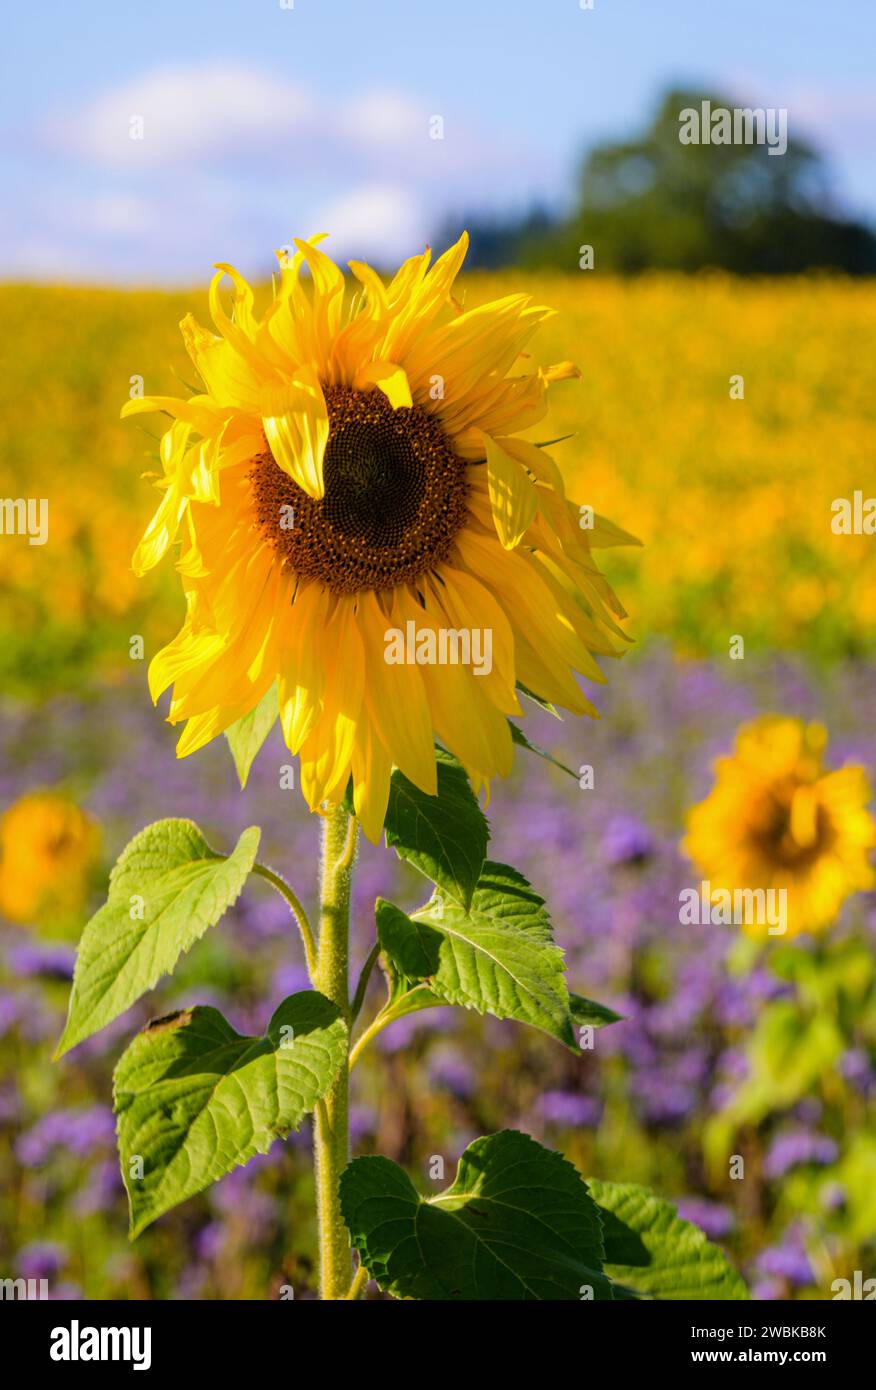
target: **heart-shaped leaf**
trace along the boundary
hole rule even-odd
[[[107,902],[86,925],[79,944],[67,1021],[56,1054],[57,1058],[116,1018],[174,968],[178,959],[235,902],[253,866],[261,833],[256,826],[244,831],[230,857],[213,851],[194,822],[169,818],[145,828],[128,844],[111,872]]]
[[[263,1037],[239,1036],[216,1009],[199,1006],[153,1022],[137,1036],[120,1059],[113,1077],[122,1173],[129,1196],[132,1237],[161,1215],[258,1153],[266,1153],[274,1141],[295,1128],[331,1086],[346,1057],[347,1028],[336,1006],[314,990],[291,995],[275,1012]]]
[[[560,1154],[513,1130],[475,1140],[461,1156],[454,1184],[429,1200],[420,1196],[402,1168],[384,1157],[363,1157],[352,1161],[340,1179],[343,1216],[364,1265],[382,1289],[398,1297],[434,1300],[549,1300],[612,1299],[610,1284],[602,1272],[602,1243],[599,1215],[578,1172]]]
[[[377,932],[383,950],[406,980],[424,980],[438,1000],[533,1025],[576,1050],[562,951],[553,942],[551,923],[541,898],[522,875],[508,866],[487,861],[468,913],[438,890],[428,904],[410,917],[388,901],[377,900]]]
[[[742,1280],[723,1253],[697,1226],[680,1218],[674,1206],[643,1187],[588,1179],[589,1190],[602,1215],[606,1272],[611,1276],[617,1299],[712,1300],[742,1300],[750,1296]]]
[[[469,904],[483,866],[489,834],[487,823],[462,767],[455,758],[441,749],[436,749],[438,791],[436,797],[423,793],[396,768],[392,774],[385,825],[386,844],[464,907]]]
[[[269,688],[257,706],[224,732],[234,761],[241,789],[245,788],[253,762],[278,718],[278,697],[276,684]]]

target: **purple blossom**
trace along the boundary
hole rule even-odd
[[[113,1158],[96,1164],[91,1170],[85,1184],[76,1195],[74,1202],[76,1213],[83,1216],[109,1209],[122,1194],[124,1189],[117,1160]]]
[[[782,1301],[785,1297],[785,1286],[782,1279],[774,1278],[757,1279],[751,1286],[750,1293],[752,1301]]]
[[[573,1128],[598,1126],[602,1111],[602,1103],[598,1099],[573,1092],[561,1090],[550,1090],[542,1094],[539,1100],[539,1108],[544,1119],[548,1123]]]
[[[247,1165],[234,1169],[210,1190],[213,1207],[229,1219],[233,1218],[246,1227],[248,1240],[254,1242],[265,1237],[272,1228],[277,1216],[277,1206],[275,1198],[270,1194],[259,1189],[256,1182],[259,1171],[271,1167],[275,1160],[269,1155],[255,1155]]]
[[[867,1052],[861,1048],[850,1048],[844,1053],[839,1062],[839,1069],[842,1074],[851,1084],[863,1087],[874,1080],[874,1070]]]
[[[62,1244],[50,1241],[36,1241],[23,1246],[19,1251],[17,1257],[17,1271],[19,1276],[26,1279],[52,1279],[63,1267],[67,1259],[67,1250]]]
[[[647,827],[634,817],[626,814],[621,814],[613,817],[609,822],[601,843],[601,850],[607,861],[613,865],[642,863],[652,855],[654,847],[653,837]]]
[[[226,1238],[226,1232],[223,1223],[219,1221],[212,1221],[203,1226],[196,1234],[194,1238],[194,1246],[198,1259],[206,1261],[211,1261],[217,1258],[221,1252]]]
[[[61,1149],[80,1157],[87,1157],[97,1149],[115,1141],[115,1125],[111,1110],[103,1106],[93,1106],[75,1110],[50,1112],[20,1136],[16,1145],[16,1155],[25,1167],[41,1167],[55,1150]]]
[[[311,988],[309,975],[305,965],[293,962],[281,966],[275,973],[273,979],[273,986],[278,1003],[283,1001],[291,995]]]
[[[176,1284],[176,1299],[188,1302],[201,1300],[207,1283],[208,1273],[206,1261],[199,1264],[191,1263],[184,1268]]]
[[[373,1107],[361,1104],[351,1104],[349,1111],[349,1124],[351,1141],[355,1143],[374,1134],[377,1126],[377,1114]]]
[[[276,891],[266,889],[255,896],[242,898],[234,907],[242,934],[251,938],[254,943],[259,943],[288,935],[293,941],[296,928],[288,906]]]
[[[71,980],[75,961],[75,950],[63,945],[54,945],[35,942],[26,942],[9,947],[7,954],[7,960],[14,973],[20,978],[34,977],[61,980]]]
[[[835,1142],[828,1137],[803,1129],[796,1129],[779,1134],[772,1142],[765,1158],[764,1171],[770,1179],[781,1178],[794,1167],[805,1164],[827,1165],[836,1161],[838,1154],[838,1148]]]
[[[660,1071],[648,1072],[639,1072],[633,1080],[634,1091],[640,1102],[645,1118],[653,1124],[675,1125],[686,1117],[696,1104],[696,1091],[688,1084]]]
[[[793,996],[793,987],[788,983],[775,977],[770,971],[763,967],[758,967],[751,971],[745,978],[741,986],[752,1000],[759,1003],[768,1002],[780,998],[788,998]]]
[[[277,1218],[277,1203],[275,1197],[254,1187],[248,1191],[241,1193],[236,1201],[220,1204],[229,1216],[233,1215],[246,1234],[247,1243],[254,1244],[269,1237]]]
[[[381,1053],[401,1055],[391,1083],[453,1097],[453,1105],[437,1105],[435,1148],[454,1155],[486,1128],[510,1123],[531,1107],[560,1148],[566,1135],[599,1123],[602,1102],[630,1107],[632,1125],[648,1127],[656,1171],[678,1138],[696,1138],[707,1111],[725,1105],[747,1073],[746,1047],[763,1003],[794,993],[766,964],[737,976],[726,965],[737,934],[678,924],[678,890],[696,880],[677,847],[685,809],[712,786],[711,758],[728,750],[738,720],[777,707],[828,715],[835,763],[847,749],[855,761],[876,766],[876,735],[862,726],[859,712],[875,703],[876,675],[852,665],[815,680],[800,662],[747,663],[745,683],[726,677],[726,663],[678,662],[657,644],[641,652],[597,698],[606,717],[597,725],[527,713],[527,734],[575,768],[584,760],[598,766],[598,793],[581,794],[568,778],[523,753],[490,807],[492,857],[517,865],[547,899],[558,942],[564,947],[571,987],[617,1007],[627,1021],[600,1031],[586,1063],[586,1096],[568,1078],[567,1061],[525,1030],[441,1008],[411,1015],[384,1032],[362,1062],[362,1094],[374,1098]],[[194,818],[222,851],[247,824],[263,825],[263,857],[308,893],[318,856],[319,825],[294,794],[277,790],[277,765],[288,758],[276,730],[254,765],[247,791],[240,792],[222,739],[182,765],[174,759],[174,735],[142,700],[96,691],[93,701],[53,700],[38,724],[21,708],[12,708],[0,731],[0,790],[9,801],[38,781],[89,785],[89,808],[105,817],[108,861],[142,825],[168,814]],[[264,884],[252,883],[216,932],[224,951],[221,981],[147,1000],[80,1047],[78,1073],[54,1073],[57,1087],[92,1085],[101,1097],[108,1065],[149,1015],[209,998],[245,1032],[261,1032],[277,1002],[307,985],[295,928],[285,903]],[[17,1160],[29,1169],[26,1189],[42,1206],[63,1199],[75,1217],[107,1212],[113,1225],[124,1218],[109,1110],[68,1109],[27,1123],[16,1144]],[[305,1168],[312,1139],[309,1121],[287,1141],[211,1188],[206,1200],[215,1215],[195,1238],[195,1255],[173,1287],[174,1297],[204,1297],[222,1280],[222,1260],[211,1259],[225,1237],[239,1244],[271,1237],[283,1212],[274,1193]],[[0,1027],[39,1044],[58,1033],[60,992],[50,984],[71,952],[6,934],[7,963],[23,982],[16,994],[0,992]],[[422,888],[391,854],[363,842],[354,887],[354,960],[361,964],[373,936],[373,901],[380,894],[413,908]],[[754,1269],[755,1297],[780,1298],[812,1281],[800,1233],[782,1231],[783,1211],[767,1189],[767,1251]],[[766,1177],[780,1183],[787,1162],[833,1163],[836,1146],[817,1130],[828,1122],[807,1103],[795,1107],[769,1150]],[[718,1240],[732,1233],[733,1212],[719,1204],[694,1195],[679,1202],[680,1213]],[[865,1047],[847,1050],[838,1067],[860,1100],[874,1094],[876,1071]],[[844,913],[848,931],[876,931],[876,897],[858,894]],[[822,1224],[836,1224],[843,1189],[822,1180],[816,1204]],[[350,1115],[355,1140],[367,1148],[377,1119],[372,1106],[359,1104]],[[495,1078],[506,1113],[479,1115],[472,1101]],[[69,1174],[48,1159],[68,1153],[93,1160],[76,1173],[77,1190],[65,1196]],[[3,1094],[4,1119],[19,1126],[21,1101],[11,1088]],[[523,1092],[515,1090],[519,1060],[532,1045],[534,1062]],[[478,1039],[474,1063],[456,1043],[461,1028]],[[88,1292],[117,1278],[108,1265],[91,1275]],[[545,1089],[540,1101],[523,1103],[532,1074]],[[679,1142],[679,1163],[692,1150]],[[374,971],[373,1003],[382,982]]]
[[[456,1050],[445,1049],[433,1053],[428,1060],[429,1075],[434,1085],[461,1099],[466,1099],[472,1095],[476,1086],[476,1078],[471,1063]]]
[[[815,1097],[809,1096],[801,1099],[794,1108],[792,1113],[795,1120],[799,1122],[802,1127],[814,1127],[820,1122],[823,1112],[823,1107],[821,1101]]]
[[[26,1001],[23,995],[0,989],[0,1039],[12,1031],[26,1014]]]
[[[814,1274],[806,1252],[801,1230],[798,1225],[793,1225],[784,1232],[781,1242],[765,1249],[757,1258],[755,1266],[760,1273],[771,1278],[783,1280],[792,1285],[799,1287],[805,1287],[813,1282]]]
[[[749,1072],[749,1060],[743,1048],[726,1048],[721,1053],[717,1061],[717,1069],[722,1077],[738,1082],[744,1080]]]
[[[713,1202],[703,1198],[692,1197],[679,1200],[677,1204],[678,1215],[683,1219],[699,1227],[710,1239],[719,1240],[727,1236],[734,1229],[735,1217],[731,1209],[724,1205]]]

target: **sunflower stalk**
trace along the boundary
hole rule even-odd
[[[241,785],[279,717],[286,746],[297,753],[309,804],[323,819],[318,932],[291,886],[258,860],[261,827],[248,826],[228,853],[217,853],[194,822],[176,816],[149,824],[124,849],[110,877],[107,899],[83,931],[60,1056],[112,1022],[151,990],[236,902],[252,874],[282,894],[300,930],[312,985],[285,998],[255,1036],[241,1036],[212,1004],[178,1009],[141,1029],[120,1059],[113,1080],[121,1168],[129,1198],[132,1236],[290,1134],[313,1112],[320,1297],[355,1302],[373,1277],[383,1293],[401,1299],[610,1299],[617,1264],[622,1297],[746,1297],[745,1288],[720,1251],[652,1194],[619,1182],[582,1181],[573,1164],[518,1130],[476,1138],[458,1158],[456,1177],[444,1191],[423,1196],[400,1164],[373,1154],[349,1161],[350,1068],[384,1027],[421,1009],[452,1005],[533,1027],[578,1055],[584,1030],[619,1021],[614,1011],[570,990],[545,901],[516,868],[488,856],[489,828],[478,793],[510,767],[513,744],[541,752],[506,723],[515,683],[543,709],[596,714],[573,677],[600,678],[596,654],[618,654],[620,604],[595,567],[591,550],[633,540],[604,517],[576,515],[554,459],[517,432],[543,413],[547,386],[578,373],[569,363],[505,378],[546,309],[516,295],[467,313],[450,292],[468,245],[465,234],[429,271],[429,251],[407,262],[388,290],[370,268],[352,263],[364,295],[352,317],[343,314],[345,276],[314,243],[281,254],[281,282],[271,307],[258,319],[252,290],[233,267],[220,263],[209,294],[217,338],[186,316],[182,334],[205,388],[190,399],[130,397],[122,414],[165,413],[172,422],[160,439],[159,508],[134,555],[138,575],[151,569],[183,535],[180,563],[191,602],[182,632],[149,665],[152,694],[174,685],[173,721],[187,720],[177,753],[184,757],[224,729]],[[374,903],[375,938],[350,1002],[349,953],[351,880],[360,824],[369,840],[384,843],[431,884],[429,900],[410,914],[383,898]],[[790,807],[788,833],[807,852],[821,823],[811,783],[822,739],[816,729],[799,738],[807,774]],[[387,980],[387,1002],[350,1043],[378,957]],[[355,770],[358,814],[329,805]],[[227,274],[235,288],[233,320],[221,304],[220,284]],[[711,844],[709,823],[692,825],[692,840]],[[641,1267],[625,1269],[630,1249],[648,1252]],[[207,687],[220,703],[205,709]],[[856,881],[871,884],[862,861]]]
[[[352,1257],[349,1237],[340,1209],[339,1180],[349,1161],[349,1054],[329,1091],[316,1107],[314,1125],[316,1194],[319,1235],[320,1297],[325,1300],[346,1300],[353,1276]],[[351,879],[357,839],[357,823],[342,807],[332,809],[323,819],[319,933],[315,987],[335,1005],[349,1023],[349,932]]]

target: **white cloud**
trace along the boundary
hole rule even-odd
[[[368,184],[359,187],[329,202],[316,214],[314,226],[331,232],[326,249],[332,254],[371,258],[381,263],[405,257],[421,247],[430,230],[421,201],[399,186]]]
[[[310,98],[294,83],[239,64],[219,62],[162,66],[99,96],[78,113],[55,116],[43,129],[44,142],[58,145],[68,153],[110,168],[154,167],[210,161],[240,155],[259,147],[269,149],[294,136],[297,129],[313,115]]]
[[[840,85],[829,82],[769,81],[761,74],[737,71],[727,77],[724,85],[739,103],[752,106],[785,107],[788,111],[789,133],[810,141],[818,148],[841,154],[854,147],[871,149],[876,128],[876,92],[871,84],[863,85],[851,82]]]
[[[349,105],[338,113],[337,124],[339,130],[358,143],[377,149],[391,149],[425,141],[428,135],[428,112],[405,93],[382,89],[367,92],[351,101]]]
[[[509,188],[520,194],[542,174],[542,164],[500,136],[468,128],[460,111],[447,112],[445,139],[430,139],[431,110],[424,100],[396,87],[370,87],[335,97],[289,78],[237,60],[162,64],[94,95],[78,109],[59,110],[30,133],[30,146],[38,148],[40,180],[25,179],[9,198],[11,213],[0,235],[0,263],[7,274],[27,265],[29,274],[57,275],[56,240],[63,248],[68,275],[104,281],[199,282],[216,259],[231,260],[245,273],[262,276],[271,272],[273,248],[318,229],[331,233],[330,252],[341,261],[358,255],[386,265],[421,248],[448,212],[489,204],[491,194],[506,204]],[[142,120],[142,139],[131,139],[137,118]]]
[[[79,110],[56,110],[40,129],[39,144],[46,155],[56,153],[116,172],[144,173],[186,167],[198,173],[208,171],[316,173],[360,179],[404,172],[416,182],[478,177],[489,171],[519,169],[522,151],[509,149],[507,140],[468,129],[458,113],[446,114],[446,137],[435,141],[430,134],[431,108],[404,90],[384,87],[365,89],[340,100],[314,91],[295,81],[244,63],[205,61],[160,66],[95,96]]]

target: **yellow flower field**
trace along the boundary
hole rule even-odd
[[[641,537],[645,550],[607,552],[604,566],[635,619],[632,632],[669,637],[681,653],[727,652],[731,636],[743,635],[747,651],[760,647],[798,648],[824,655],[873,650],[876,619],[876,536],[833,535],[831,505],[834,498],[876,494],[876,413],[871,364],[876,354],[876,286],[823,278],[766,282],[656,276],[622,282],[584,272],[574,277],[513,275],[513,287],[563,311],[539,333],[539,361],[576,360],[583,379],[556,387],[551,421],[529,433],[537,440],[579,431],[555,450],[574,496]],[[185,394],[192,377],[175,325],[187,310],[206,320],[205,294],[8,286],[0,288],[0,304],[11,350],[2,383],[1,497],[49,499],[49,542],[31,546],[23,535],[0,535],[0,676],[8,688],[50,683],[97,660],[106,671],[127,665],[130,636],[143,634],[148,657],[181,615],[177,587],[168,571],[136,581],[129,558],[153,507],[154,496],[139,475],[154,468],[160,422],[147,417],[139,430],[118,420],[118,405],[140,377],[148,394]],[[503,275],[475,275],[461,283],[469,305],[503,294],[512,282]],[[744,399],[731,399],[731,376],[743,376]]]

